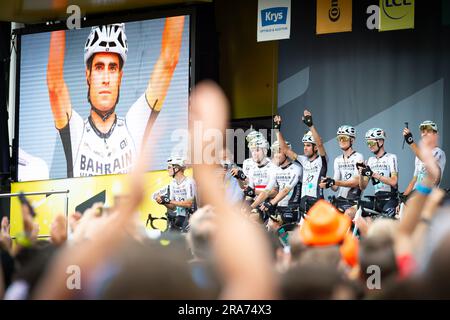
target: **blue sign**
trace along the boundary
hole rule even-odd
[[[272,7],[274,8],[269,8],[262,10],[261,11],[261,17],[262,27],[273,25],[282,24],[286,24],[287,18],[288,7]]]

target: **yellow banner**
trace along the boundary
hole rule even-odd
[[[415,2],[414,0],[380,0],[380,27],[379,31],[385,31],[405,29],[410,29],[414,28]]]
[[[316,33],[319,34],[333,33],[344,32],[352,31],[352,0],[317,0],[317,16]]]
[[[26,192],[70,191],[67,195],[67,213],[70,214],[74,212],[77,207],[86,203],[93,199],[105,197],[105,206],[112,206],[113,202],[114,194],[120,192],[126,188],[127,175],[108,175],[104,176],[99,176],[79,178],[38,181],[13,183],[11,186],[11,193]],[[45,237],[50,235],[50,227],[55,217],[59,214],[64,214],[66,203],[66,194],[45,194],[39,195],[27,196],[36,213],[35,222],[39,224],[39,236]],[[164,216],[166,209],[163,205],[159,205],[153,200],[152,195],[169,184],[172,178],[168,175],[167,170],[145,173],[145,197],[139,209],[139,217],[145,227],[149,212],[154,217]],[[11,226],[10,235],[14,236],[23,230],[22,219],[20,204],[18,197],[11,197],[11,209],[10,216]],[[192,170],[190,169],[186,171],[187,176],[192,176]]]

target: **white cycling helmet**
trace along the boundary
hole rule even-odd
[[[429,128],[436,132],[438,132],[438,129],[436,123],[430,120],[426,120],[420,124],[419,128],[421,131]]]
[[[276,141],[272,144],[271,149],[272,154],[279,152],[280,148],[280,145],[278,141]],[[289,149],[292,149],[292,147],[290,143],[291,142],[286,141],[285,142]]]
[[[365,135],[365,139],[368,140],[373,139],[377,140],[382,139],[384,140],[386,137],[385,131],[383,129],[379,128],[372,128],[367,131]]]
[[[356,138],[356,131],[354,127],[346,125],[343,125],[339,127],[337,131],[337,135],[345,135],[351,137]]]
[[[125,27],[124,23],[118,23],[114,24],[104,25],[93,27],[92,28],[85,45],[84,52],[84,62],[87,67],[87,61],[96,53],[102,52],[106,52],[117,53],[122,59],[123,64],[125,64],[127,57],[128,47],[127,38],[125,32]]]
[[[260,131],[252,130],[246,137],[247,144],[248,142],[249,144],[252,140],[257,139],[265,139],[262,133],[258,132]]]
[[[264,138],[256,138],[252,140],[248,143],[248,148],[262,148],[267,150],[269,148],[269,144],[267,140]]]
[[[316,143],[312,134],[311,131],[309,131],[303,136],[302,141],[304,143],[309,143],[316,144]]]
[[[176,156],[178,157],[173,157],[169,158],[167,162],[169,166],[170,165],[177,165],[183,168],[187,167],[186,166],[186,162],[184,158],[182,157],[180,157]]]

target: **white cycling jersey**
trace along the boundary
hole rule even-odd
[[[196,194],[196,187],[195,182],[191,177],[186,177],[179,185],[175,179],[172,180],[169,186],[170,200],[179,201],[184,201],[195,200]],[[189,208],[180,207],[176,207],[175,211],[177,216],[187,216],[189,213]]]
[[[275,174],[278,167],[271,162],[267,157],[265,163],[259,166],[257,165],[250,169],[249,174],[249,186],[257,190],[264,190],[271,179],[274,179]]]
[[[343,155],[336,157],[334,161],[334,180],[346,181],[350,180],[359,175],[358,169],[356,167],[356,162],[363,162],[363,155],[353,150],[353,153],[347,158]],[[346,187],[338,187],[338,197],[342,197],[346,199],[354,200],[359,198],[361,194],[361,191],[359,187],[354,188]]]
[[[320,188],[319,184],[322,178],[326,177],[327,167],[327,156],[317,156],[314,160],[310,161],[308,157],[301,155],[300,154],[297,158],[298,163],[300,163],[303,169],[302,188],[301,196],[303,197],[308,196],[316,198],[323,198],[323,189]]]
[[[130,170],[136,157],[141,144],[144,131],[151,112],[151,110],[145,99],[145,93],[132,105],[125,118],[118,117],[117,115],[114,123],[108,133],[102,133],[95,126],[90,117],[84,121],[78,113],[72,109],[72,113],[67,126],[59,130],[66,158],[68,173],[68,177],[92,176],[97,175],[128,173]]]
[[[414,176],[417,177],[416,184],[415,182],[414,189],[415,189],[420,182],[424,179],[427,172],[424,165],[422,161],[421,161],[416,156],[414,171]],[[444,173],[445,164],[447,159],[446,159],[444,150],[438,147],[437,147],[433,149],[433,156],[436,160],[440,169],[441,169],[441,177],[440,182]]]
[[[300,203],[301,190],[302,172],[302,167],[295,162],[289,164],[285,167],[277,167],[275,174],[271,179],[266,187],[266,191],[270,191],[274,188],[277,187],[279,191],[288,188],[290,192],[277,204],[279,207],[298,206]]]
[[[369,158],[367,164],[371,169],[374,172],[386,177],[390,177],[394,175],[398,175],[397,155],[388,153],[385,152],[380,158],[373,156]],[[394,192],[397,190],[397,186],[394,188],[389,185],[385,184],[378,180],[372,178],[372,183],[374,184],[375,194],[379,192]]]
[[[249,174],[251,169],[257,165],[252,158],[248,158],[243,161],[242,170],[244,174],[248,177]]]

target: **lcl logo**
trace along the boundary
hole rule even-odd
[[[382,3],[382,7],[384,12],[386,16],[392,19],[397,20],[404,18],[408,13],[409,11],[404,9],[410,6],[412,5],[412,4],[411,0],[383,0]]]

